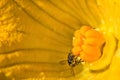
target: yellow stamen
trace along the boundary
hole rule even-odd
[[[73,54],[75,55],[79,55],[82,50],[81,47],[74,47],[72,50]]]
[[[73,39],[73,46],[81,46],[83,43],[82,38],[77,38]]]
[[[73,47],[72,51],[74,55],[79,55],[81,59],[85,60],[83,61],[91,62],[96,60],[100,58],[101,54],[101,51],[100,53],[102,45],[104,44],[105,40],[102,33],[99,32],[95,30],[90,27],[86,26],[84,26],[79,29],[80,30],[75,31],[73,43]]]

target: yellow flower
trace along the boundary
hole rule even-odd
[[[119,11],[120,4],[120,0],[1,0],[0,3],[0,79],[3,80],[24,80],[22,79],[31,80],[69,80],[119,80],[120,68],[119,70],[120,64],[120,52],[119,48],[120,46],[119,42],[120,38],[120,10]],[[104,34],[106,41],[105,47],[104,47],[102,55],[100,59],[92,63],[83,65],[79,65],[74,68],[70,67],[67,62],[67,56],[72,48],[72,41],[73,35],[75,30],[79,29],[83,25],[90,26],[97,29]]]

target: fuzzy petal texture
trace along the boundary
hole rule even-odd
[[[0,0],[0,79],[3,80],[69,80],[119,80],[120,68],[119,70],[120,62],[120,47],[119,43],[120,37],[120,26],[119,28],[120,22],[120,0]],[[72,69],[67,62],[67,56],[72,48],[72,39],[74,35],[74,31],[80,28],[83,24],[97,29],[104,34],[106,41],[105,47],[103,50],[103,54],[100,59],[92,63],[83,65],[81,64]]]

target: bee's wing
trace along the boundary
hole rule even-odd
[[[60,61],[61,66],[68,66],[65,68],[69,68],[64,70],[69,70],[69,71],[72,77],[73,76],[74,76],[78,74],[82,71],[83,67],[83,66],[80,62],[80,64],[73,67],[69,66],[68,61],[66,60],[64,60]]]

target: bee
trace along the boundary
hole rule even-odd
[[[71,51],[68,55],[68,62],[69,66],[74,67],[82,62],[84,62],[79,56],[71,54],[73,53]]]

